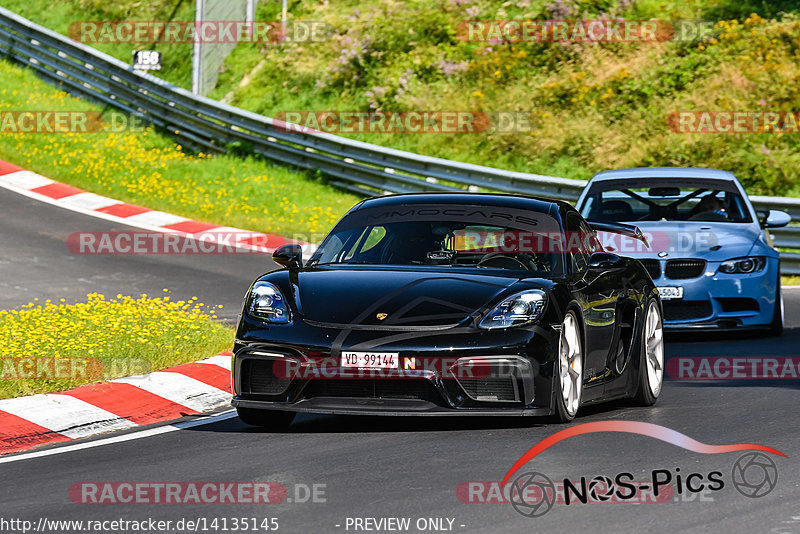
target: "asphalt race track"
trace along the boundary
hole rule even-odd
[[[354,518],[411,518],[409,533],[436,529],[416,529],[417,519],[446,518],[440,528],[460,532],[602,532],[611,524],[624,525],[624,531],[657,532],[800,532],[800,440],[799,379],[778,380],[667,381],[656,407],[638,408],[619,403],[583,410],[574,424],[618,419],[656,423],[713,446],[743,443],[763,444],[785,453],[787,458],[771,455],[779,473],[776,487],[760,498],[745,497],[733,487],[733,464],[745,453],[701,454],[646,436],[616,433],[598,433],[570,438],[543,452],[518,473],[537,471],[556,481],[631,473],[636,480],[649,481],[653,470],[668,470],[674,480],[698,472],[707,483],[709,472],[720,471],[724,488],[693,493],[686,488],[662,502],[640,504],[611,502],[556,504],[545,516],[530,518],[517,513],[509,503],[468,503],[467,481],[500,481],[515,461],[535,443],[567,427],[511,418],[481,419],[448,419],[299,416],[288,432],[274,435],[245,425],[234,417],[217,417],[205,424],[170,432],[50,455],[0,463],[2,518],[63,520],[166,519],[278,518],[279,532],[365,532],[369,522],[356,531]],[[244,291],[253,278],[273,265],[264,255],[184,256],[75,256],[66,249],[65,238],[74,231],[127,230],[122,226],[42,204],[0,189],[0,309],[16,307],[34,299],[83,299],[87,292],[155,294],[168,287],[176,299],[196,296],[206,304],[224,304],[223,319],[235,321]],[[211,481],[218,482],[274,481],[286,486],[288,501],[271,505],[229,504],[129,504],[97,505],[73,503],[68,492],[74,483]],[[668,359],[684,356],[757,357],[795,356],[800,343],[800,289],[786,291],[787,332],[779,339],[750,337],[740,333],[709,336],[670,336],[667,341]],[[318,498],[305,499],[314,484]]]
[[[98,292],[110,297],[119,293],[134,296],[144,293],[150,296],[160,296],[164,287],[169,289],[173,300],[184,300],[195,296],[207,305],[224,305],[219,315],[223,320],[235,322],[241,307],[243,297],[249,285],[259,274],[278,268],[268,255],[256,253],[210,255],[88,255],[72,254],[67,246],[68,236],[76,232],[92,232],[145,231],[48,205],[4,189],[0,188],[0,236],[0,265],[3,275],[0,279],[0,309],[19,307],[35,299],[85,299],[87,293]]]

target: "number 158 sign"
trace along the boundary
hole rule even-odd
[[[161,52],[152,50],[138,50],[133,52],[133,68],[139,70],[161,70],[162,66],[162,57]]]

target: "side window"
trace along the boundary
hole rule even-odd
[[[581,215],[586,218],[592,219],[595,218],[599,218],[599,203],[597,195],[592,195],[586,197],[584,205],[581,210]]]
[[[375,226],[370,231],[360,250],[360,254],[368,251],[378,245],[385,237],[387,232],[385,227],[381,226]]]
[[[376,226],[372,227],[368,227],[364,229],[355,243],[346,255],[344,256],[343,261],[350,261],[358,258],[356,254],[358,251],[358,255],[362,254],[372,249],[382,242],[387,232],[386,228],[382,226]]]
[[[584,221],[579,221],[579,225],[583,236],[582,241],[587,248],[590,255],[595,252],[602,252],[603,248],[601,243],[596,234]]]
[[[359,244],[361,244],[367,236],[370,229],[366,227],[361,233],[356,241],[352,245],[348,252],[344,256],[340,261],[348,261],[352,260],[358,248]]]
[[[569,212],[566,218],[566,222],[565,249],[567,257],[567,261],[573,272],[581,272],[587,268],[592,250],[595,246],[593,236],[590,230],[586,227],[575,213]]]

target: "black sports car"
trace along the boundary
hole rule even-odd
[[[297,412],[348,414],[437,415],[552,415],[559,421],[572,421],[581,405],[631,396],[642,405],[653,404],[661,391],[663,374],[662,307],[653,281],[639,261],[603,251],[592,227],[568,203],[514,196],[470,193],[429,193],[388,196],[362,201],[343,217],[304,265],[299,245],[287,245],[275,251],[272,259],[286,267],[258,277],[247,293],[236,335],[233,360],[234,404],[243,422],[272,428],[288,425]],[[602,229],[644,239],[636,227],[603,222]]]

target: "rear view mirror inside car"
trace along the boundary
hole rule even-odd
[[[677,187],[654,187],[649,189],[649,197],[671,197],[680,195],[680,189]]]

